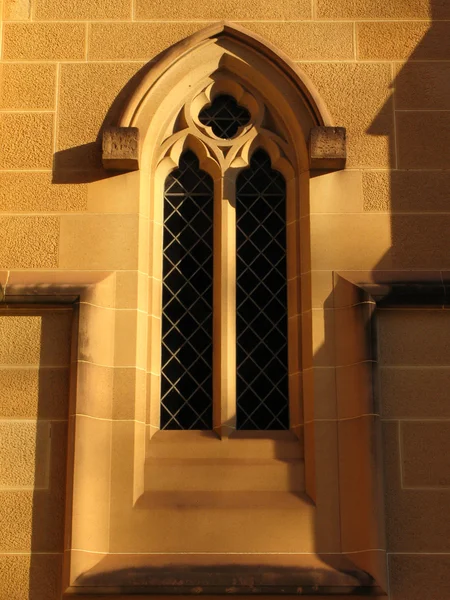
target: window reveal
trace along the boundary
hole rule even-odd
[[[179,167],[168,176],[165,183],[164,205],[162,334],[161,413],[161,429],[192,429],[203,430],[212,428],[212,337],[213,259],[212,255],[213,241],[213,182],[210,176],[199,168],[198,160],[193,152],[187,151],[181,156]]]

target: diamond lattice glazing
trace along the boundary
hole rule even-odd
[[[265,151],[257,149],[252,158],[250,167],[240,174],[237,181],[237,201],[236,205],[237,233],[237,429],[275,430],[289,428],[288,388],[286,248],[286,188],[283,176],[272,169],[270,159]]]
[[[165,184],[164,207],[162,340],[161,429],[212,429],[212,311],[213,237],[213,182],[210,176],[199,168],[198,160],[190,150],[181,156],[180,166],[167,177]]]
[[[220,95],[215,98],[210,106],[206,107],[200,112],[199,117],[200,122],[204,125],[210,126],[216,136],[225,139],[229,139],[235,136],[239,128],[248,124],[250,117],[249,111],[245,108],[239,105],[233,97],[228,95]]]

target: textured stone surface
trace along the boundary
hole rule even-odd
[[[0,227],[3,233],[2,242],[0,249],[0,266],[4,268],[54,268],[58,266],[59,224],[58,217],[12,217],[0,217]]]
[[[42,316],[0,316],[0,339],[4,340],[0,348],[0,364],[5,365],[23,366],[28,365],[55,366],[67,366],[70,360],[68,339],[71,325],[71,312],[61,312],[49,313]]]
[[[40,370],[36,368],[1,368],[0,373],[0,418],[20,418],[63,419],[67,418],[67,406],[65,401],[68,396],[69,384],[69,375],[67,369],[56,369],[46,368]]]
[[[407,63],[399,67],[399,71],[395,80],[396,100],[396,109],[419,110],[448,110],[449,106],[450,84],[450,63],[446,62],[438,63]]]
[[[448,233],[450,222],[450,215],[414,214],[392,214],[391,218],[392,224],[392,246],[382,266],[395,269],[450,269],[450,240]]]
[[[50,110],[54,108],[55,102],[56,70],[56,66],[51,64],[23,64],[7,63],[2,66],[2,79],[1,84],[0,107],[3,109],[45,109]]]
[[[14,421],[2,421],[0,425],[0,488],[21,488],[46,487],[48,478],[49,446],[49,433],[48,422],[24,421],[20,422]]]
[[[450,596],[450,586],[448,574],[450,570],[450,555],[420,555],[406,553],[402,555],[395,555],[391,554],[388,558],[389,574],[391,589],[390,600],[423,600],[425,593],[427,600],[442,600]]]
[[[450,364],[450,340],[447,330],[449,315],[447,311],[433,310],[404,310],[399,311],[393,310],[384,310],[380,311],[381,326],[379,328],[379,342],[380,352],[379,359],[380,365],[431,365],[440,365],[444,366]]]
[[[32,536],[33,504],[33,490],[10,491],[0,490],[0,526],[2,533],[0,540],[0,553],[5,552],[26,552],[31,550]]]
[[[450,404],[447,400],[450,387],[450,370],[445,367],[439,367],[411,368],[407,366],[395,368],[380,368],[379,379],[382,415],[386,418],[450,418]]]
[[[284,51],[292,60],[340,60],[353,58],[353,46],[352,23],[270,23],[244,22],[243,25],[274,44],[277,48]]]
[[[71,0],[35,0],[35,8],[34,19],[39,20],[96,20],[131,19],[131,4],[129,0],[78,0],[74,2]]]
[[[363,175],[363,194],[365,211],[420,212],[450,212],[450,173],[443,171],[439,172],[413,171],[365,171]]]
[[[383,423],[383,451],[384,457],[387,547],[389,552],[416,553],[438,553],[443,552],[450,553],[450,523],[448,517],[448,490],[427,490],[401,489],[399,441],[399,430],[398,423],[392,421]],[[410,600],[404,597],[400,600]]]
[[[333,116],[335,122],[347,130],[347,167],[368,166],[390,167],[389,136],[393,136],[393,118],[392,107],[389,102],[390,88],[392,78],[389,64],[312,64],[304,63],[300,66],[311,78]],[[370,95],[366,92],[370,88]]]
[[[139,167],[139,129],[135,127],[108,127],[103,131],[102,152],[102,161],[103,165],[106,169],[121,170],[137,170]]]
[[[0,168],[7,169],[46,169],[52,167],[53,145],[53,115],[46,113],[2,113],[0,117]]]
[[[4,27],[4,59],[9,60],[71,60],[83,59],[85,55],[85,37],[86,26],[82,24],[60,23],[7,23]]]
[[[23,600],[27,598],[35,600],[59,600],[60,592],[62,565],[62,554],[31,555],[0,555],[0,597],[10,600]]]
[[[317,0],[317,17],[325,19],[404,19],[426,19],[431,16],[430,11],[429,0],[373,0],[364,2],[360,0]],[[443,5],[446,0],[441,0]]]
[[[140,68],[141,64],[95,64],[65,64],[61,66],[60,100],[59,105],[60,113],[59,122],[58,145],[59,149],[70,148],[96,140],[102,123],[112,104],[123,87]],[[79,167],[78,159],[76,155],[73,160],[73,167]],[[83,118],[79,119],[82,113]]]
[[[372,60],[447,60],[450,49],[450,23],[436,23],[432,25],[428,22],[411,22],[397,22],[383,23],[379,22],[357,23],[358,58],[363,60],[367,59]]]
[[[40,357],[39,345],[40,347],[42,320],[40,316],[0,316],[0,338],[3,342],[0,346],[0,364],[5,365],[38,365]]]
[[[290,0],[281,0],[275,3],[268,3],[264,0],[245,1],[233,0],[221,0],[204,2],[200,0],[193,2],[189,0],[167,0],[136,0],[135,14],[137,19],[150,20],[158,19],[165,20],[172,20],[176,14],[177,19],[198,20],[211,19],[217,20],[228,19],[239,20],[243,19],[280,20],[294,20],[307,19],[311,17],[311,4],[309,0],[298,0],[294,2]]]
[[[450,462],[449,458],[450,440],[450,422],[415,422],[407,421],[401,424],[401,432],[403,467],[403,485],[407,487],[450,487]]]
[[[25,20],[29,20],[31,13],[31,0],[3,0],[3,21]]]
[[[345,165],[347,153],[346,152],[346,135],[345,128],[341,127],[322,127],[312,127],[309,140],[310,148],[310,165],[312,169],[343,169]]]
[[[148,60],[178,41],[205,27],[209,23],[177,22],[175,23],[105,23],[93,24],[90,29],[89,46],[89,60],[117,60],[121,59]]]
[[[24,172],[0,172],[0,210],[11,212],[58,212],[85,211],[87,207],[87,184],[52,184],[52,173]]]
[[[397,114],[397,129],[398,163],[399,168],[410,169],[450,169],[450,154],[442,149],[450,148],[450,111],[440,111],[438,112],[401,112]]]
[[[47,490],[40,490],[0,491],[0,524],[2,535],[0,542],[0,553],[5,552],[57,552],[63,550],[64,524],[64,470],[62,470],[59,483],[51,493]],[[65,448],[58,448],[63,464],[65,459]]]

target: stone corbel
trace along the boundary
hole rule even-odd
[[[317,126],[312,128],[310,132],[309,145],[309,151],[310,169],[323,171],[340,170],[345,168],[346,160],[346,129],[342,127]]]
[[[139,129],[135,127],[108,127],[103,131],[102,148],[102,159],[103,167],[107,170],[111,170],[130,171],[139,169]]]

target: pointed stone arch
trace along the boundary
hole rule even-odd
[[[188,94],[192,93],[197,87],[202,88],[207,80],[218,73],[226,73],[231,77],[252,87],[263,99],[284,131],[288,142],[295,148],[297,165],[300,172],[310,169],[308,144],[312,128],[335,130],[332,117],[309,77],[287,56],[261,37],[235,24],[223,22],[210,26],[182,40],[161,54],[151,63],[133,92],[127,99],[117,120],[113,125],[123,133],[133,131],[130,143],[125,143],[125,153],[133,153],[134,168],[151,169],[152,149],[163,141],[167,129],[176,117]],[[110,153],[111,143],[106,153],[104,143],[104,163],[107,168],[120,168],[117,158],[114,164]],[[120,154],[122,144],[112,144]]]

